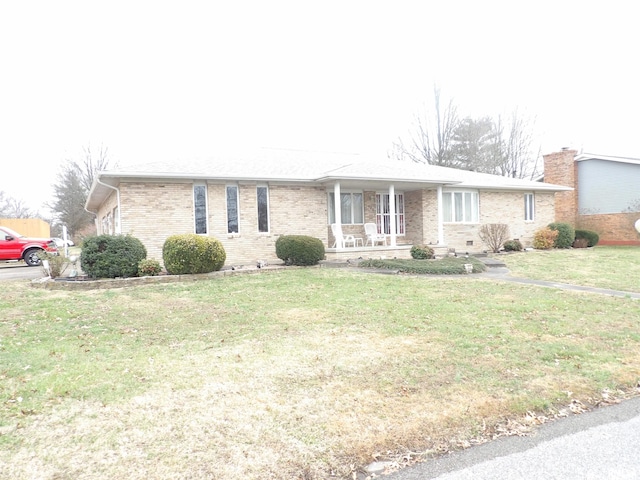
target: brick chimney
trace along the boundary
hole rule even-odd
[[[564,147],[562,151],[549,154],[543,155],[544,163],[544,182],[570,187],[574,189],[573,191],[558,192],[555,195],[555,221],[569,223],[575,227],[577,218],[578,207],[577,165],[574,159],[578,152]]]

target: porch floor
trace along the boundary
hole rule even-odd
[[[413,245],[398,245],[394,246],[364,246],[337,248],[325,248],[326,260],[342,260],[362,258],[369,259],[411,258],[410,251]]]

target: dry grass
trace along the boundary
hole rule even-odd
[[[66,479],[137,478],[233,479],[238,478],[308,479],[349,478],[354,471],[376,458],[407,459],[460,447],[500,433],[517,419],[520,425],[536,421],[537,415],[555,415],[574,398],[585,402],[601,398],[601,391],[634,386],[640,377],[640,304],[632,300],[534,289],[472,279],[437,279],[373,275],[340,270],[296,269],[274,273],[220,278],[198,282],[79,293],[31,290],[27,300],[22,283],[8,283],[0,301],[0,379],[0,478]]]
[[[632,292],[640,292],[640,247],[608,247],[604,246],[585,249],[541,250],[526,252],[519,252],[500,256],[506,263],[513,275],[535,279]]]

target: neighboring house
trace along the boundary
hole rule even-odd
[[[163,242],[172,234],[193,233],[215,237],[221,241],[227,253],[227,265],[249,264],[258,260],[276,261],[275,242],[279,236],[292,234],[312,236],[323,240],[328,258],[361,257],[409,257],[411,245],[429,244],[446,252],[450,249],[472,253],[486,250],[478,235],[481,224],[504,223],[509,225],[511,238],[519,238],[525,246],[531,245],[534,231],[554,221],[554,193],[570,189],[562,186],[434,166],[388,160],[384,163],[375,163],[363,156],[292,151],[264,150],[247,157],[228,157],[199,162],[161,163],[143,165],[122,170],[98,172],[85,207],[95,214],[98,233],[134,235],[144,243],[150,258],[161,260]],[[387,246],[344,247],[332,237],[330,224],[341,223],[343,233],[365,238],[364,223],[375,223],[379,232],[387,235]]]
[[[544,181],[567,186],[574,190],[556,193],[556,219],[571,224],[577,228],[595,231],[600,235],[600,244],[608,245],[640,245],[640,235],[634,225],[640,218],[640,159],[609,156],[584,153],[579,153],[575,150],[565,149],[560,152],[544,155]]]

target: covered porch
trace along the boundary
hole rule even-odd
[[[412,258],[410,251],[413,245],[429,244],[442,256],[446,255],[448,249],[444,244],[442,213],[442,185],[426,182],[405,181],[391,182],[380,180],[363,179],[357,180],[334,179],[326,183],[328,198],[328,210],[327,243],[325,249],[327,260]]]

